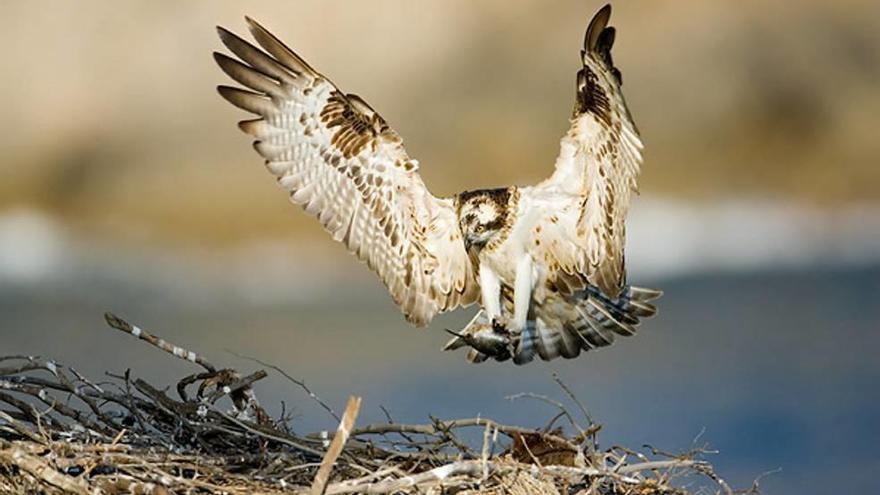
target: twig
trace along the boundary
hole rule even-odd
[[[378,494],[393,493],[413,487],[421,487],[427,485],[437,485],[453,478],[462,476],[475,477],[481,476],[483,471],[483,465],[481,460],[468,460],[449,463],[424,472],[395,479],[376,483],[354,483],[342,482],[331,485],[327,488],[326,495],[332,495],[346,493],[359,493]],[[487,466],[490,474],[501,475],[517,471],[524,471],[537,475],[545,474],[551,476],[559,476],[572,480],[576,480],[594,476],[606,476],[630,484],[639,484],[639,480],[605,470],[593,468],[578,468],[562,466],[541,466],[535,465],[525,466],[514,463],[487,462]]]
[[[68,406],[56,400],[42,388],[28,385],[11,382],[4,379],[0,379],[0,389],[26,394],[36,398],[59,413],[76,421],[82,425],[98,434],[110,437],[114,436],[116,432],[89,419],[83,412]]]
[[[398,434],[406,440],[410,444],[421,450],[422,448],[414,438],[407,434],[403,432],[398,432]],[[389,410],[384,406],[380,404],[379,407],[385,416],[387,420],[388,424],[394,424],[395,422]]]
[[[23,424],[4,411],[0,410],[0,425],[4,422],[8,423],[11,429],[23,437],[27,438],[36,443],[45,444],[46,440],[29,429]]]
[[[301,388],[316,402],[332,416],[337,422],[341,421],[340,417],[335,412],[332,408],[310,389],[303,380],[296,379],[279,367],[275,365],[254,357],[243,355],[231,350],[226,350],[237,357],[255,362],[272,369],[279,373],[287,379]]]
[[[331,443],[311,486],[310,495],[320,495],[323,493],[335,462],[342,451],[345,444],[348,439],[358,415],[361,404],[361,397],[351,396],[348,401],[343,418]]]
[[[655,461],[651,461],[624,466],[616,470],[616,473],[625,475],[642,471],[677,468],[687,468],[707,465],[705,462],[686,459],[673,459],[675,460]]]
[[[498,432],[492,426],[487,424],[484,430],[482,447],[481,452],[481,459],[483,466],[483,471],[481,481],[487,480],[489,475],[488,462],[491,454],[491,450],[494,448],[495,436],[492,432]]]
[[[83,485],[73,478],[60,473],[38,457],[30,454],[19,448],[9,445],[4,445],[0,442],[0,447],[4,447],[0,452],[0,459],[6,463],[18,466],[35,478],[45,481],[48,484],[69,493],[84,495],[88,495],[88,490]]]
[[[782,472],[782,468],[777,468],[772,470],[764,472],[755,478],[751,487],[744,491],[737,493],[748,494],[755,494],[759,495],[763,493],[760,489],[760,482],[764,477],[768,476]]]
[[[185,349],[170,343],[161,338],[155,336],[137,326],[131,324],[110,312],[106,312],[104,316],[107,323],[111,327],[129,334],[149,343],[154,346],[181,359],[198,364],[210,372],[216,372],[217,368],[205,359],[194,352]]]
[[[585,406],[577,397],[565,383],[559,378],[558,374],[554,372],[552,376],[554,380],[562,389],[569,397],[579,408],[582,413],[587,420],[589,425],[592,426],[595,422]]]
[[[576,422],[567,409],[561,402],[552,399],[544,395],[527,392],[524,392],[504,397],[508,400],[512,401],[524,398],[529,398],[545,402],[556,407],[560,410],[560,414],[568,420],[572,426],[579,432],[584,432],[584,429]]]
[[[431,435],[436,435],[441,434],[443,430],[472,427],[484,427],[487,425],[491,425],[503,433],[507,434],[518,433],[535,433],[534,429],[501,424],[489,419],[478,417],[474,418],[459,419],[438,421],[434,424],[411,424],[395,423],[391,424],[383,423],[378,423],[355,429],[352,433],[352,436],[358,436],[372,434],[399,433],[409,433]],[[549,435],[555,437],[557,435]]]
[[[267,373],[263,370],[259,370],[246,377],[237,380],[227,385],[223,385],[205,399],[212,404],[225,395],[231,395],[243,389],[249,388],[254,383],[266,377]]]
[[[211,405],[210,408],[216,413],[228,421],[245,430],[255,435],[293,447],[303,452],[322,457],[323,453],[315,449],[313,449],[282,435],[280,431],[278,434],[269,433],[248,425],[242,421],[232,417],[216,408],[216,406]]]

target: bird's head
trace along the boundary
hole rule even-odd
[[[457,207],[459,223],[459,227],[462,233],[465,245],[469,251],[471,247],[482,248],[494,237],[501,232],[506,223],[510,193],[508,188],[471,191],[461,193],[457,198]]]

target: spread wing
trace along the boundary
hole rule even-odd
[[[254,146],[281,187],[289,192],[291,200],[316,217],[335,240],[340,241],[378,274],[410,322],[420,326],[427,324],[436,313],[474,302],[478,296],[479,288],[462,240],[452,199],[438,199],[428,191],[417,172],[417,162],[408,156],[397,133],[361,97],[343,92],[257,23],[248,19],[249,28],[262,50],[222,28],[218,28],[221,40],[239,60],[215,52],[215,59],[225,73],[250,90],[224,86],[218,88],[221,95],[235,106],[257,115],[256,119],[239,122],[240,129],[256,138]]]
[[[554,174],[536,187],[543,190],[574,195],[581,202],[575,231],[577,250],[558,256],[566,272],[576,270],[610,297],[616,297],[625,284],[624,247],[625,243],[625,222],[632,192],[638,191],[636,181],[642,159],[641,152],[643,147],[621,91],[621,75],[612,62],[611,51],[616,29],[607,26],[611,11],[610,5],[606,5],[595,16],[587,29],[581,54],[583,66],[577,75],[577,95],[570,129],[561,141],[561,150],[556,162]]]

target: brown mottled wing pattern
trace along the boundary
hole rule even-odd
[[[292,200],[318,219],[335,240],[342,242],[380,276],[409,321],[420,326],[427,324],[436,313],[475,302],[479,289],[459,231],[453,200],[436,198],[428,191],[417,172],[417,162],[409,158],[397,133],[361,98],[341,91],[261,26],[248,18],[250,31],[262,49],[256,47],[222,28],[218,28],[222,41],[239,60],[215,52],[215,59],[226,74],[250,90],[224,86],[218,88],[221,95],[234,105],[259,117],[239,123],[242,130],[256,137],[255,148],[265,158],[267,167]]]
[[[576,224],[576,242],[580,249],[574,254],[569,253],[559,256],[564,271],[576,270],[586,276],[588,282],[598,287],[609,297],[616,297],[625,284],[624,247],[625,243],[625,222],[632,192],[637,191],[637,178],[642,158],[642,143],[621,91],[621,74],[613,65],[611,50],[615,37],[615,28],[607,26],[611,11],[610,5],[597,12],[587,29],[582,52],[583,68],[577,73],[577,95],[570,129],[562,140],[554,174],[537,187],[545,190],[574,195],[581,203]]]

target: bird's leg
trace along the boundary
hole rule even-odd
[[[531,301],[534,282],[533,271],[533,259],[526,253],[517,263],[515,276],[514,293],[514,315],[511,329],[514,334],[520,334],[526,328]]]
[[[481,288],[482,304],[489,322],[494,326],[501,316],[500,297],[501,295],[500,280],[497,274],[487,266],[481,265],[479,271],[480,284]]]

